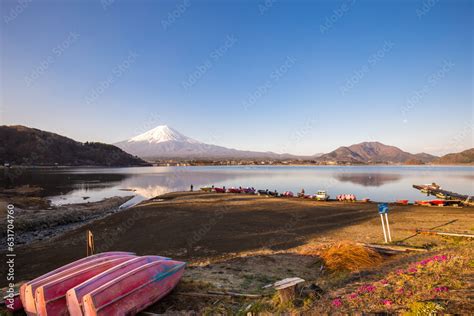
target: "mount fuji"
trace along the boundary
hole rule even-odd
[[[238,150],[210,144],[204,143],[186,136],[166,125],[162,125],[124,141],[113,144],[127,152],[142,158],[153,159],[165,158],[170,159],[283,159],[296,158],[297,156],[286,154],[279,154],[271,152],[259,152]]]

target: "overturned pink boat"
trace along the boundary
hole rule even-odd
[[[149,263],[157,261],[169,260],[169,258],[158,256],[144,256],[130,259],[89,279],[86,281],[68,290],[66,296],[67,305],[70,316],[83,316],[82,300],[85,295],[118,277]]]
[[[135,253],[125,252],[104,252],[106,253],[101,253],[87,257],[83,258],[68,264],[60,267],[52,271],[32,280],[23,284],[20,288],[20,295],[21,301],[23,301],[24,303],[25,297],[25,291],[28,285],[32,283],[40,280],[62,271],[66,270],[74,266],[76,266],[84,263],[90,261],[94,260],[101,257],[105,257],[113,255],[128,254],[132,255]]]
[[[186,263],[172,260],[159,260],[141,266],[118,277],[102,285],[84,296],[82,300],[84,315],[134,315],[160,299],[169,293],[176,286],[183,274]]]
[[[29,315],[37,315],[37,311],[35,301],[35,295],[36,289],[56,279],[61,278],[69,274],[82,270],[100,263],[123,257],[133,258],[134,257],[132,253],[126,252],[108,252],[87,257],[76,261],[61,267],[39,277],[22,285],[20,289],[20,296],[25,312]]]
[[[61,275],[58,277],[53,276],[48,279],[47,283],[43,284],[36,289],[34,297],[37,314],[41,316],[52,315],[67,315],[68,313],[66,298],[66,292],[71,288],[89,279],[102,272],[131,259],[133,257],[128,255],[129,256],[117,256],[114,258],[110,257],[112,260],[105,260],[96,264],[80,269],[76,269],[65,275]]]

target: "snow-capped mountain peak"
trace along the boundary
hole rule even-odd
[[[244,151],[200,142],[184,135],[173,129],[165,125],[161,125],[144,133],[121,142],[115,143],[116,146],[133,155],[149,159],[241,159],[266,159],[268,158],[281,159],[285,156],[269,152],[262,152]]]
[[[190,143],[196,144],[201,142],[185,136],[177,131],[166,125],[161,125],[142,134],[136,136],[128,140],[128,142],[146,142],[152,144],[154,144],[171,141]]]

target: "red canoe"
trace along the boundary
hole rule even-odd
[[[71,316],[83,316],[82,303],[82,299],[85,295],[116,278],[143,265],[160,260],[169,260],[169,258],[158,256],[144,256],[130,259],[89,279],[82,283],[68,290],[66,296],[68,310]]]
[[[415,204],[428,206],[431,205],[430,201],[418,200],[420,201],[415,201]]]
[[[36,310],[33,305],[31,308],[27,309],[25,302],[26,298],[25,295],[26,288],[33,283],[37,282],[50,276],[66,270],[79,265],[95,260],[99,258],[107,257],[115,255],[132,255],[135,253],[125,252],[104,252],[77,260],[73,262],[58,268],[50,272],[23,284],[20,288],[20,298],[22,302],[25,307],[25,311],[27,314],[36,315]],[[32,295],[31,302],[34,303],[34,299]],[[34,294],[34,291],[30,293]]]
[[[242,191],[241,189],[235,188],[231,188],[227,189],[227,192],[230,193],[241,193]]]
[[[223,188],[215,187],[213,190],[214,192],[219,193],[225,193],[226,190]]]
[[[185,263],[171,260],[158,261],[147,264],[135,269],[105,284],[83,297],[83,303],[84,315],[134,315],[157,301],[166,295],[177,285],[184,271]]]
[[[439,206],[444,205],[445,205],[446,201],[444,200],[431,200],[431,202],[430,200],[431,204]]]
[[[35,301],[37,314],[41,316],[46,316],[67,315],[68,311],[66,301],[66,292],[70,289],[95,276],[98,274],[103,272],[133,258],[132,256],[124,256],[101,262],[96,264],[60,277],[54,278],[47,283],[40,286],[35,290]]]
[[[409,201],[410,200],[398,200],[396,201],[398,204],[407,205],[408,205]]]

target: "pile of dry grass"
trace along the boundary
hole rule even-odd
[[[371,249],[365,247],[352,242],[344,241],[335,244],[320,253],[320,255],[329,269],[333,271],[358,271],[362,269],[375,266],[381,263],[383,259],[380,254]]]
[[[320,243],[310,243],[312,242],[296,247],[293,251],[299,254],[309,256],[315,256],[319,257],[322,251],[328,246]]]

